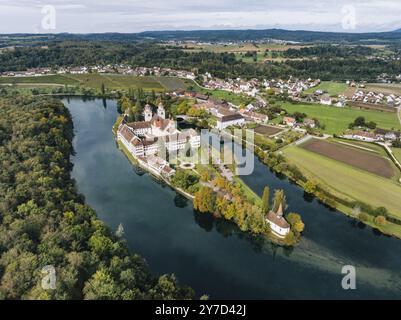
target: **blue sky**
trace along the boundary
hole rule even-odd
[[[9,33],[22,32],[26,33],[57,32],[87,33],[98,32],[138,32],[148,30],[177,30],[214,29],[275,28],[349,32],[386,31],[401,28],[401,7],[400,0],[322,0],[318,1],[296,0],[197,0],[80,0],[72,0],[68,1],[60,0],[47,1],[37,0],[0,0],[0,33]],[[42,22],[46,15],[41,12],[43,7],[49,5],[55,7],[55,29],[47,30],[43,26]]]

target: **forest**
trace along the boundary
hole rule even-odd
[[[114,233],[97,218],[95,211],[85,204],[83,196],[77,193],[75,183],[70,174],[72,167],[70,157],[74,151],[72,146],[73,132],[73,124],[68,109],[58,100],[28,96],[17,96],[13,98],[0,98],[0,283],[0,299],[191,299],[195,295],[191,288],[179,285],[175,276],[170,274],[156,277],[151,274],[144,259],[137,255],[130,254],[122,236],[121,231]],[[43,290],[42,282],[44,275],[42,271],[45,266],[54,266],[56,273],[55,290]]]
[[[152,42],[130,43],[126,42],[96,41],[78,41],[45,42],[40,46],[17,47],[13,50],[7,50],[0,54],[0,72],[9,71],[20,71],[37,67],[65,67],[116,64],[128,64],[134,66],[152,67],[157,66],[177,69],[192,70],[200,74],[208,72],[219,78],[273,78],[294,76],[304,78],[319,78],[323,80],[375,80],[378,75],[385,73],[394,77],[401,74],[401,61],[396,59],[386,60],[379,57],[370,57],[374,50],[367,47],[354,46],[319,46],[298,50],[290,49],[282,53],[285,58],[301,58],[296,60],[273,61],[252,64],[238,60],[234,53],[217,53],[208,51],[192,52],[185,51],[175,46],[165,46]]]

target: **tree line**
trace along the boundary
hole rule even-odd
[[[348,79],[361,80],[375,80],[379,74],[386,73],[394,76],[401,73],[401,62],[395,59],[388,61],[378,58],[369,57],[374,50],[366,47],[330,46],[317,46],[298,50],[290,49],[282,53],[286,57],[307,57],[299,60],[272,61],[265,63],[247,63],[237,59],[233,53],[217,53],[208,51],[192,52],[185,51],[175,46],[165,46],[155,43],[135,43],[104,41],[71,41],[53,42],[49,41],[42,46],[17,47],[12,51],[4,51],[0,56],[0,72],[9,71],[19,71],[37,67],[69,67],[86,65],[127,64],[134,66],[152,67],[156,66],[177,69],[191,70],[198,74],[208,72],[219,78],[273,78],[294,76],[304,78],[319,78],[323,80],[344,80]]]
[[[70,160],[72,153],[73,125],[69,111],[60,101],[30,96],[17,96],[13,98],[0,98],[0,290],[0,298],[5,299],[188,299],[193,297],[194,293],[192,289],[179,285],[174,275],[152,276],[145,261],[139,256],[130,254],[121,236],[121,229],[115,234],[97,218],[95,211],[86,204],[82,195],[78,194],[75,184],[70,175],[72,167]],[[54,266],[56,273],[56,286],[54,290],[45,290],[41,284],[43,279],[42,268],[49,265]]]

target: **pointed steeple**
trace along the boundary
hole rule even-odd
[[[283,215],[283,206],[281,202],[279,206],[279,207],[276,214],[278,214],[276,215],[282,217]]]
[[[147,122],[151,120],[153,116],[153,114],[151,106],[148,104],[147,104],[144,109],[144,113],[145,121],[147,121]]]
[[[159,117],[162,117],[160,118],[165,119],[165,110],[164,106],[160,101],[160,104],[158,106],[158,110],[157,112]]]

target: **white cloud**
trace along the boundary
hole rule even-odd
[[[342,9],[344,5],[354,5],[356,16],[356,31],[378,31],[389,30],[401,27],[401,8],[399,1],[391,0],[341,0],[337,1],[327,0],[314,1],[300,0],[284,0],[280,1],[262,0],[168,0],[116,0],[112,1],[102,0],[72,0],[68,1],[60,0],[20,0],[16,1],[6,0],[0,0],[0,33],[27,32],[34,32],[41,23],[42,15],[39,9],[46,4],[55,6],[57,14],[56,32],[137,32],[147,30],[180,29],[241,28],[276,28],[341,31],[343,16]]]

